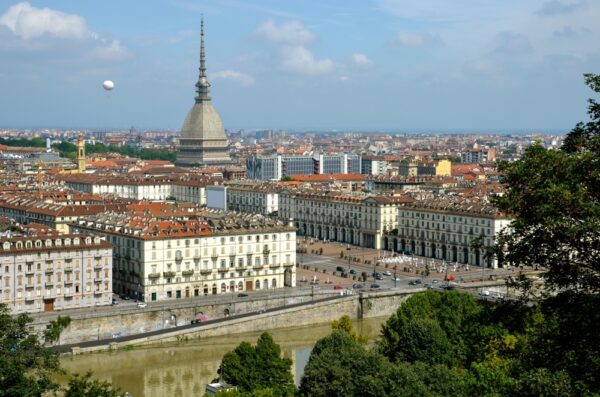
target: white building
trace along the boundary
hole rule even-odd
[[[279,189],[270,184],[232,184],[228,186],[226,199],[227,203],[227,209],[241,212],[256,213],[264,215],[269,215],[277,212],[279,208]]]
[[[447,198],[425,200],[406,205],[399,209],[398,218],[398,228],[384,237],[383,248],[390,250],[478,266],[496,267],[501,266],[495,258],[488,258],[484,255],[487,248],[491,248],[494,244],[497,234],[511,222],[507,216],[490,204],[484,201],[476,199],[454,198]],[[473,240],[479,237],[483,246],[479,248],[473,248]]]
[[[106,235],[108,240],[114,244],[114,292],[146,301],[158,301],[214,294],[279,288],[296,285],[296,240],[295,229],[286,223],[256,215],[245,215],[221,213],[210,219],[159,219],[148,216],[129,217],[125,214],[105,214],[80,220],[74,228],[84,231],[90,231]]]
[[[280,195],[279,210],[279,217],[283,219],[293,219],[299,234],[333,241],[337,241],[372,248],[380,249],[382,240],[383,234],[397,227],[398,217],[398,208],[404,203],[414,201],[410,198],[397,196],[376,196],[360,194],[344,194],[337,192],[319,192],[315,191],[307,192],[282,191]]]
[[[99,237],[86,234],[78,234],[62,235],[55,233],[46,235],[0,238],[0,302],[7,304],[13,314],[28,312],[29,313],[98,306],[112,304],[112,245]]]

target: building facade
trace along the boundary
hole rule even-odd
[[[86,234],[78,234],[64,235],[54,234],[45,236],[1,238],[0,243],[0,301],[8,306],[13,314],[43,312],[58,310],[110,305],[112,301],[112,245],[100,237]]]
[[[270,184],[233,184],[228,186],[226,199],[227,205],[227,209],[240,212],[255,213],[265,215],[270,215],[276,213],[279,208],[279,190]]]
[[[380,249],[383,235],[387,232],[397,227],[398,215],[398,209],[401,204],[413,200],[405,197],[356,195],[335,193],[281,191],[279,202],[279,217],[283,219],[293,219],[299,235],[311,236],[319,239],[342,242],[365,247]]]
[[[279,155],[268,157],[260,157],[254,156],[249,158],[246,163],[248,179],[271,180],[279,180],[285,177],[292,177],[296,175],[337,174],[361,174],[361,156],[354,154],[319,154],[314,156],[301,156],[297,155],[289,156]]]
[[[475,148],[473,149],[468,149],[461,152],[461,163],[486,163],[495,161],[496,155],[496,150],[493,148]]]
[[[473,199],[447,198],[425,200],[406,205],[399,209],[398,216],[398,228],[394,231],[385,235],[383,239],[383,249],[439,259],[477,266],[495,267],[502,266],[496,259],[485,255],[486,250],[493,246],[498,233],[510,223],[507,216],[488,203]],[[481,248],[474,248],[472,244],[476,238],[481,239]]]
[[[295,229],[286,223],[257,216],[244,217],[224,214],[222,219],[218,221],[163,219],[150,218],[130,219],[122,214],[110,214],[100,217],[92,217],[78,222],[76,229],[102,234],[114,245],[114,292],[145,301],[156,301],[173,300],[207,295],[280,288],[296,285],[296,240]]]

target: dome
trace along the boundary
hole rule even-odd
[[[227,140],[220,116],[210,101],[202,101],[194,104],[187,116],[182,127],[181,134],[181,138],[210,139]]]

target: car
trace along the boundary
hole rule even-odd
[[[392,275],[390,271],[386,271],[382,273],[384,274],[382,275],[386,276],[390,276]]]
[[[345,289],[343,287],[339,285],[336,285],[332,288],[335,290],[341,290]]]
[[[144,302],[138,302],[137,305],[138,308],[146,308],[147,306],[148,305]]]
[[[436,284],[440,281],[437,280],[432,280],[432,284]]]
[[[457,288],[453,285],[447,284],[443,286],[442,287],[442,288],[448,290],[453,290]]]
[[[238,293],[237,297],[241,297],[240,298],[244,297],[248,297],[248,294],[246,293],[240,292],[242,293]]]
[[[372,275],[374,277],[381,276],[381,273],[377,272],[373,272]]]
[[[191,320],[191,324],[196,324],[207,320],[207,317],[201,312],[195,316],[197,317]]]
[[[352,269],[348,272],[351,274],[356,274],[356,270]]]
[[[112,300],[112,305],[118,305],[119,302],[117,301],[119,300],[113,299]]]
[[[129,296],[124,296],[123,299],[125,300],[129,300],[130,299]]]
[[[480,296],[489,296],[490,294],[491,293],[487,290],[481,290],[479,293]]]
[[[353,289],[360,289],[364,288],[364,285],[359,283],[357,283],[353,285]]]
[[[415,285],[421,284],[422,283],[421,280],[417,279],[414,280]]]
[[[379,284],[371,284],[370,287],[372,289],[379,289],[381,288]]]
[[[400,277],[399,277],[392,278],[392,281],[397,281],[397,282],[401,281],[401,278]]]
[[[377,274],[374,278],[377,280],[383,280],[383,276],[381,274]]]
[[[344,272],[345,270],[346,269],[342,266],[337,266],[336,269],[336,271],[340,272]]]
[[[408,284],[408,285],[413,286],[414,286],[418,284],[413,280],[414,281],[410,281]]]

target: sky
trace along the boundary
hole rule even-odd
[[[102,0],[64,0],[19,2],[0,0],[0,127],[31,128],[123,128],[179,130],[193,102],[198,74],[200,17],[204,15],[208,73],[213,101],[227,129],[251,129],[467,132],[567,131],[587,117],[587,99],[594,95],[583,83],[582,73],[600,73],[600,0],[263,0]],[[113,80],[116,86],[110,93],[102,90],[102,81]]]

